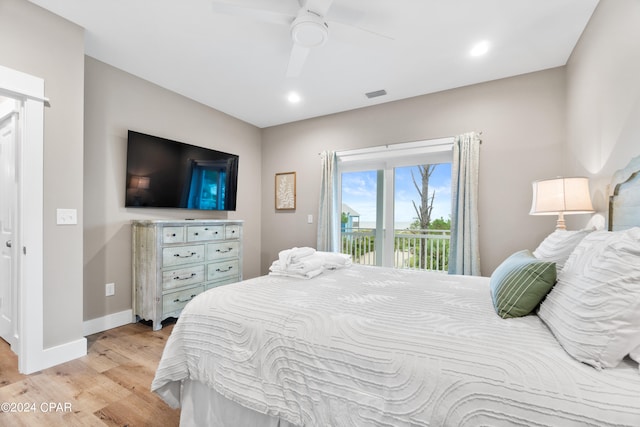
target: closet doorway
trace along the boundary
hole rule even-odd
[[[16,234],[17,198],[17,170],[16,166],[18,147],[18,102],[14,99],[0,96],[0,335],[11,347],[14,352],[18,353],[18,322],[16,318],[18,300],[17,261],[14,248]]]
[[[0,249],[0,334],[18,356],[18,368],[21,373],[28,374],[39,370],[46,366],[46,359],[43,347],[43,166],[44,80],[6,67],[0,66],[0,175]]]

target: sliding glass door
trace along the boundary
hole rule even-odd
[[[394,267],[404,268],[439,271],[447,271],[450,239],[451,189],[451,163],[441,163],[437,164],[425,164],[394,168]]]
[[[446,271],[448,258],[451,199],[451,159],[450,150],[437,150],[421,156],[394,155],[385,152],[385,157],[380,161],[371,160],[371,148],[361,161],[347,161],[339,165],[340,177],[341,219],[341,251],[352,255],[354,263],[392,267]],[[419,163],[412,163],[416,160],[424,160]]]
[[[382,265],[382,251],[380,246],[382,242],[383,227],[382,222],[383,218],[381,193],[383,192],[384,181],[380,179],[380,171],[374,170],[364,170],[341,173],[341,228],[342,252],[351,254],[355,263],[369,265]]]

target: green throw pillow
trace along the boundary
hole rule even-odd
[[[550,291],[556,282],[556,266],[554,262],[541,261],[534,257],[530,251],[524,250],[512,255],[496,268],[490,279],[491,294],[494,307],[498,315],[503,318],[509,318],[525,316],[532,312]]]

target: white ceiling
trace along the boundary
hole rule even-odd
[[[598,0],[335,0],[325,16],[329,26],[329,42],[310,52],[299,77],[285,77],[292,43],[288,26],[213,11],[213,0],[30,0],[35,3],[85,28],[85,49],[87,55],[262,128],[276,125],[564,65],[595,8]],[[294,13],[300,7],[297,0],[223,0],[241,5]],[[469,55],[470,48],[479,40],[489,40],[490,51],[480,58]],[[387,36],[383,37],[332,22],[332,18],[347,21],[353,25]],[[303,99],[297,104],[290,104],[286,97],[290,91],[297,91]],[[368,99],[364,93],[385,89],[387,96]]]

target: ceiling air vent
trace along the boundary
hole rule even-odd
[[[368,97],[366,98],[373,98],[386,95],[387,94],[386,90],[382,89],[384,90],[379,90],[371,92],[364,94]]]

